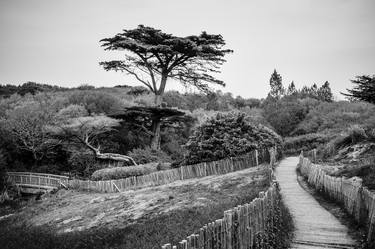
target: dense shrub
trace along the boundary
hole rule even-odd
[[[285,138],[284,145],[284,152],[290,154],[300,153],[302,151],[300,150],[307,151],[316,148],[328,142],[331,138],[331,137],[325,134],[317,133],[311,133],[313,134],[299,135],[301,136],[289,137]]]
[[[186,158],[186,163],[192,164],[204,161],[212,161],[243,154],[256,149],[264,149],[276,146],[280,149],[282,141],[279,135],[278,135],[270,129],[261,125],[255,125],[250,122],[248,117],[243,113],[236,112],[238,113],[229,113],[225,114],[219,113],[215,116],[209,119],[204,123],[196,128],[194,135],[190,137],[186,146],[187,152]]]
[[[171,158],[164,152],[160,150],[156,150],[149,148],[151,147],[147,147],[143,149],[140,148],[136,149],[134,149],[127,154],[134,159],[137,163],[142,164],[153,162],[171,162]]]
[[[90,115],[93,114],[110,114],[115,112],[121,110],[123,106],[119,98],[113,95],[109,94],[105,92],[93,90],[85,90],[81,91],[73,91],[69,97],[69,104],[80,105],[84,107]]]
[[[360,125],[370,127],[375,127],[375,106],[364,102],[354,102],[340,101],[331,103],[324,102],[311,109],[304,120],[299,124],[294,133],[297,134],[302,134],[320,132],[329,133],[339,133],[347,129],[353,125]]]
[[[158,170],[158,163],[153,162],[155,163],[150,163],[141,165],[124,167],[117,167],[101,169],[96,171],[92,174],[92,180],[103,180],[120,179],[129,177],[134,176],[139,176],[151,173]]]
[[[304,119],[312,106],[317,105],[319,101],[312,99],[298,99],[289,97],[278,100],[268,100],[264,105],[264,114],[266,119],[279,134],[283,136],[289,136]]]
[[[86,178],[87,177],[91,176],[92,173],[99,168],[100,168],[100,164],[95,160],[95,158],[92,153],[78,150],[71,153],[68,159],[68,162],[70,166],[71,173],[77,176]]]

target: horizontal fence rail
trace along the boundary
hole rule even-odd
[[[208,224],[199,229],[198,233],[190,235],[184,240],[175,245],[169,243],[162,246],[162,249],[222,249],[259,248],[271,248],[272,241],[271,235],[276,226],[279,221],[280,213],[279,202],[280,198],[277,183],[273,182],[270,187],[266,192],[260,192],[259,197],[247,204],[238,206],[230,210],[224,212],[224,217]]]
[[[329,175],[318,165],[314,164],[307,158],[303,157],[303,153],[300,154],[299,168],[302,175],[306,177],[309,184],[313,186],[319,191],[341,204],[349,214],[353,216],[358,223],[362,224],[366,224],[367,230],[367,242],[375,242],[375,193],[370,191],[368,188],[362,185],[362,179],[357,177],[348,178],[344,177],[334,177]]]
[[[67,184],[69,178],[65,176],[49,174],[36,173],[28,172],[7,172],[8,181],[19,186],[29,187],[34,188],[44,188],[48,189],[53,188],[57,188],[63,185]]]
[[[183,180],[208,176],[213,175],[227,174],[228,173],[256,166],[263,163],[271,161],[272,165],[276,159],[274,148],[270,150],[264,150],[260,152],[255,150],[245,155],[236,157],[219,160],[220,161],[205,162],[193,165],[184,166],[174,169],[160,171],[145,175],[139,176],[135,176],[122,179],[97,181],[83,180],[74,179],[68,181],[68,187],[85,190],[92,190],[102,192],[117,192],[144,187],[156,186],[170,183],[179,180]]]

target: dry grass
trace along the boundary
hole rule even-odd
[[[113,194],[86,193],[71,191],[62,191],[40,202],[36,202],[13,216],[0,222],[0,244],[7,248],[135,248],[157,248],[164,243],[171,242],[178,242],[208,222],[222,217],[224,211],[238,205],[249,202],[256,197],[259,191],[263,191],[269,186],[261,166],[227,174],[175,182],[167,185]]]

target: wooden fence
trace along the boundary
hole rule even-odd
[[[234,208],[224,212],[224,217],[208,224],[199,229],[199,232],[191,235],[174,246],[169,243],[162,246],[162,249],[239,249],[272,248],[272,237],[275,231],[280,228],[275,225],[280,222],[280,211],[279,204],[280,198],[277,183],[273,182],[267,192],[259,192],[259,198],[255,198],[252,202]]]
[[[319,191],[325,194],[342,205],[348,213],[354,217],[359,224],[366,224],[367,230],[367,241],[373,243],[375,240],[375,193],[371,191],[362,185],[362,179],[355,177],[349,179],[344,177],[334,177],[330,176],[319,166],[311,163],[310,159],[303,157],[303,153],[300,154],[299,168],[303,176],[307,177],[309,184],[315,187]]]
[[[103,192],[118,192],[143,187],[148,187],[162,185],[176,181],[213,175],[225,174],[236,171],[256,166],[262,163],[271,161],[275,162],[276,158],[275,149],[267,150],[259,152],[255,150],[245,155],[237,157],[224,159],[217,161],[209,162],[205,162],[193,165],[183,166],[179,168],[155,172],[147,175],[130,177],[124,179],[99,181],[81,180],[76,179],[68,181],[68,187],[86,190],[91,190]]]

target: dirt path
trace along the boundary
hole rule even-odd
[[[296,230],[295,233],[295,238],[292,244],[291,248],[306,249],[331,248],[354,248],[355,244],[354,240],[348,235],[348,228],[340,223],[338,219],[325,209],[307,192],[299,185],[297,178],[296,167],[298,163],[298,157],[289,157],[281,161],[275,173],[277,181],[279,182],[281,189],[281,193],[284,199],[286,205],[289,209],[293,217]]]

